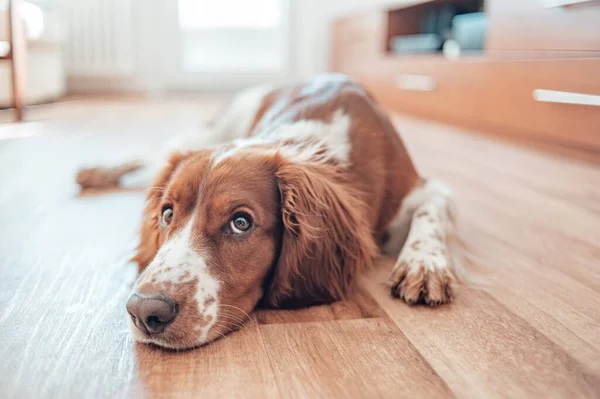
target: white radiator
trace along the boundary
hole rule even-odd
[[[132,0],[65,0],[63,4],[69,28],[66,52],[68,73],[72,76],[99,77],[121,77],[129,75],[135,72],[136,60]]]

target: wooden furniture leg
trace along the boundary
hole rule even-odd
[[[9,61],[11,63],[13,106],[15,109],[17,122],[23,120],[26,72],[26,53],[27,49],[24,29],[20,13],[20,0],[9,0],[9,42],[10,46]]]

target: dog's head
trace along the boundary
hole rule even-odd
[[[275,150],[251,147],[244,150],[228,151],[207,150],[174,154],[148,191],[138,252],[135,258],[142,270],[127,306],[136,340],[174,349],[192,348],[211,341],[241,326],[258,303],[274,307],[328,302],[342,298],[349,289],[358,270],[369,264],[375,249],[362,203],[353,194],[341,168],[325,162],[293,162]]]

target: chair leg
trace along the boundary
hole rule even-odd
[[[24,90],[23,83],[23,75],[20,69],[18,62],[16,63],[14,59],[11,60],[12,66],[12,88],[13,106],[15,111],[16,121],[23,121],[24,107],[24,101],[23,94]]]
[[[15,109],[17,121],[22,121],[24,112],[25,98],[26,65],[27,47],[21,16],[19,12],[19,8],[20,0],[11,0],[9,4],[9,26],[10,34],[11,56],[12,85],[13,93],[13,105]]]

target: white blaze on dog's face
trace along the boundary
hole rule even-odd
[[[134,334],[137,340],[175,349],[194,347],[215,339],[248,321],[248,316],[262,296],[266,278],[275,263],[281,238],[280,194],[275,179],[272,158],[250,154],[240,156],[215,164],[210,150],[174,155],[149,192],[137,260],[143,270],[134,286],[134,293],[126,305],[132,320]]]

